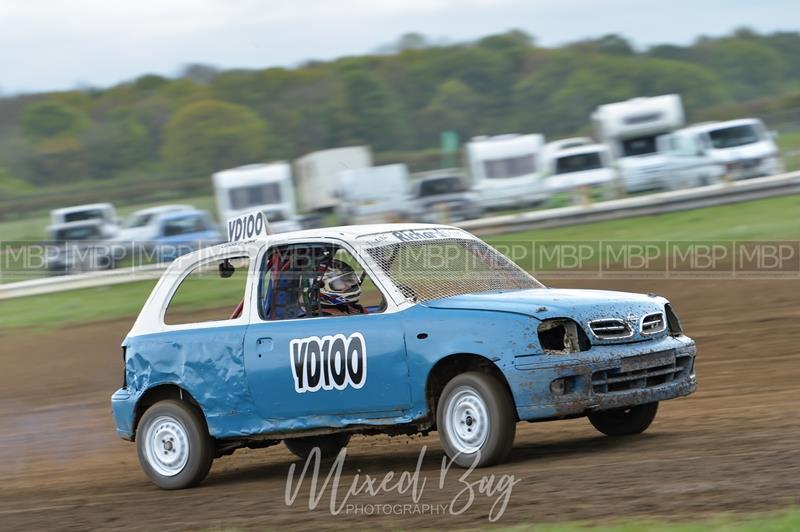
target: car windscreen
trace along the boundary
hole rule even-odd
[[[657,135],[646,136],[627,139],[622,141],[622,153],[624,157],[644,155],[655,153],[657,149],[656,141]]]
[[[280,183],[265,183],[256,185],[244,186],[230,189],[229,192],[230,205],[233,210],[245,209],[249,207],[282,203]]]
[[[155,214],[147,213],[137,214],[131,216],[126,223],[126,227],[131,228],[145,227],[153,218]]]
[[[557,158],[555,172],[557,174],[563,174],[603,168],[603,163],[599,152],[592,152],[565,156]]]
[[[89,209],[91,210],[71,211],[64,214],[64,221],[68,223],[72,222],[99,219],[101,220],[104,219],[104,214],[103,210],[97,209]]]
[[[99,229],[96,225],[88,225],[86,226],[82,226],[58,229],[53,233],[53,238],[60,241],[65,240],[73,241],[78,240],[83,240],[98,239],[101,237],[101,233]]]
[[[519,177],[532,174],[536,172],[536,157],[532,154],[520,156],[500,159],[493,159],[484,161],[484,168],[486,177],[490,179],[498,179]]]
[[[761,140],[758,129],[752,124],[743,125],[730,127],[709,131],[709,135],[713,148],[718,149],[728,148],[755,143]]]
[[[457,193],[466,191],[467,187],[459,177],[454,176],[452,177],[448,177],[433,179],[427,179],[422,181],[419,185],[419,197]]]
[[[426,301],[464,294],[509,290],[540,288],[544,286],[504,256],[480,240],[465,238],[445,238],[444,239],[413,241],[389,244],[368,248],[368,252],[403,295],[411,301]]]
[[[167,237],[201,232],[207,229],[204,219],[200,216],[188,216],[190,217],[175,218],[164,221],[163,228],[163,235]]]

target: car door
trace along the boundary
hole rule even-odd
[[[245,336],[244,353],[248,384],[259,412],[266,419],[306,419],[305,427],[327,425],[326,416],[346,416],[348,420],[383,418],[395,416],[411,405],[404,334],[399,313],[387,312],[386,298],[377,291],[384,304],[371,307],[367,313],[313,317],[307,316],[300,303],[294,308],[293,295],[282,283],[288,269],[274,260],[276,250],[269,250],[262,260],[262,273],[253,318]],[[280,253],[302,248],[303,244],[283,247]],[[279,316],[275,309],[279,304],[283,310]]]

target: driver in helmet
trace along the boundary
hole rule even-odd
[[[319,292],[319,303],[322,314],[330,316],[334,316],[366,313],[359,303],[361,292],[361,279],[349,265],[342,261],[334,259],[323,274]]]

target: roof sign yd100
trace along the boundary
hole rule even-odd
[[[246,241],[265,237],[272,233],[268,222],[264,214],[261,210],[230,219],[227,223],[228,227],[228,242]]]

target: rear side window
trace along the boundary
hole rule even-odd
[[[217,259],[200,264],[185,277],[174,294],[165,312],[164,323],[170,325],[237,319],[241,314],[247,283],[250,262],[248,257],[234,257],[226,259]]]

